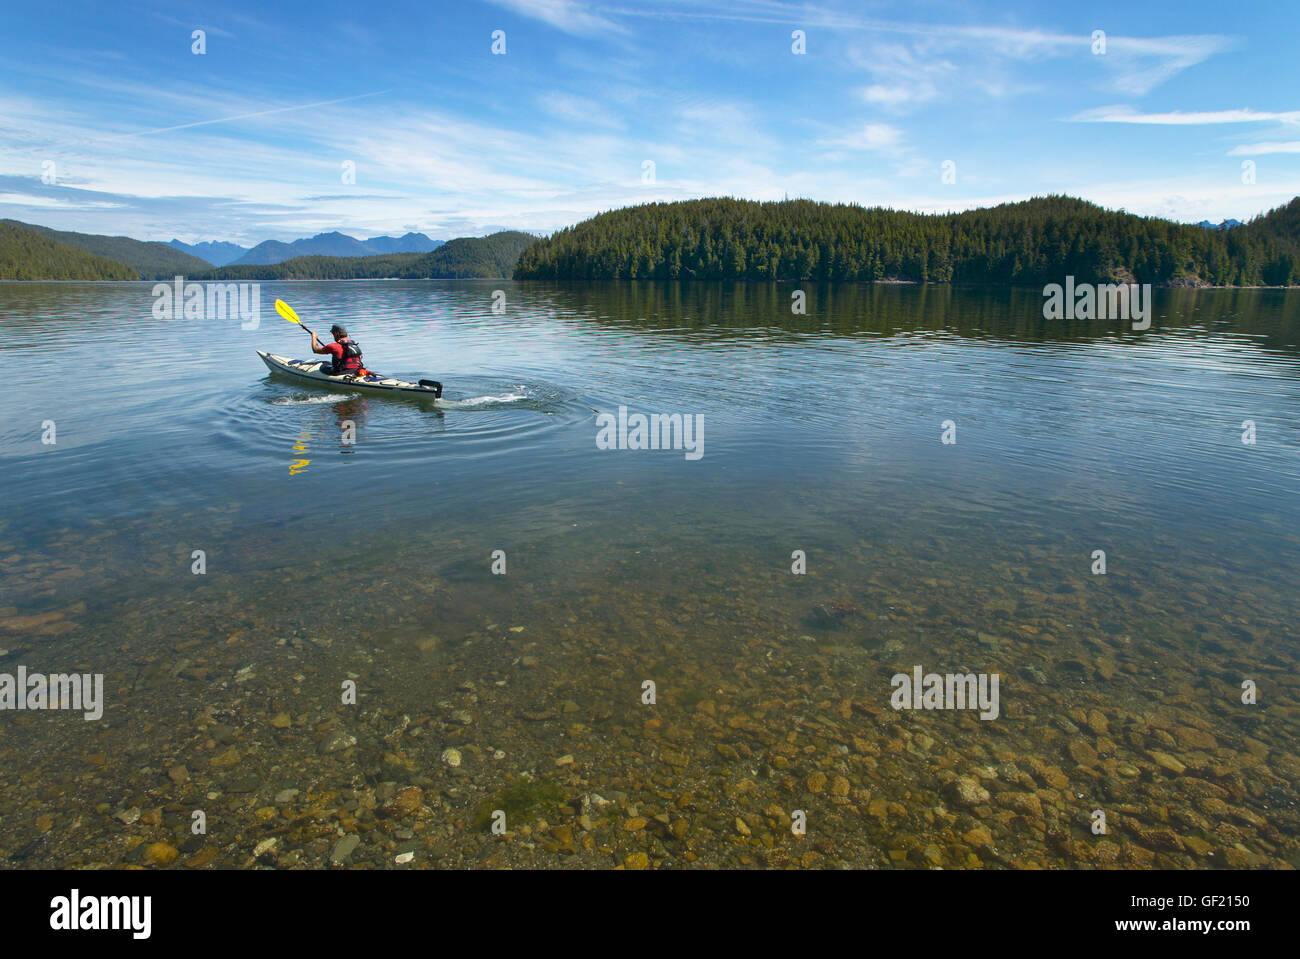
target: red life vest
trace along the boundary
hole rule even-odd
[[[358,345],[350,337],[346,337],[341,340],[336,341],[343,349],[342,357],[331,357],[333,375],[354,374],[362,368],[362,353]]]

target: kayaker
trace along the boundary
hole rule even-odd
[[[322,371],[329,372],[333,375],[359,374],[365,369],[362,365],[362,353],[358,345],[350,338],[346,329],[338,324],[334,324],[330,331],[334,338],[334,342],[322,345],[314,331],[312,335],[312,349],[314,353],[329,355],[331,359],[331,369]]]

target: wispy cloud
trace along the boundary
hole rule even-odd
[[[1229,151],[1228,155],[1237,156],[1300,153],[1300,141],[1289,141],[1285,142],[1264,142],[1238,146]]]
[[[548,92],[539,96],[539,103],[548,114],[556,119],[582,127],[596,126],[618,130],[625,129],[626,124],[613,113],[590,99],[559,92]]]
[[[1066,57],[1092,57],[1091,33],[1064,33],[1032,26],[891,20],[835,10],[823,5],[779,3],[768,0],[736,0],[722,9],[695,2],[672,3],[662,0],[644,8],[629,5],[606,9],[607,15],[614,16],[788,25],[794,27],[869,34],[876,38],[901,37],[894,49],[912,52],[912,59],[929,64],[936,56],[960,54],[966,62],[962,74],[978,76],[998,61],[1030,63]],[[1133,37],[1116,34],[1107,37],[1106,55],[1095,57],[1113,90],[1130,95],[1143,95],[1182,72],[1238,45],[1236,38],[1215,34],[1176,35],[1157,37]],[[927,84],[927,71],[905,70],[901,76],[881,80],[866,89],[876,102],[896,107],[936,99]],[[990,95],[1017,90],[1016,85],[989,83],[983,91]]]
[[[898,153],[904,146],[904,133],[897,127],[881,123],[867,123],[844,137],[823,139],[820,145],[850,150],[891,154]]]
[[[1237,47],[1237,40],[1231,37],[1216,35],[1190,35],[1148,38],[1117,36],[1108,38],[1106,54],[1096,58],[1106,68],[1113,72],[1113,86],[1121,93],[1140,96],[1165,83],[1181,72],[1206,61],[1215,55]]]
[[[1152,113],[1140,113],[1128,106],[1106,106],[1083,111],[1069,118],[1073,122],[1143,124],[1160,125],[1201,125],[1270,122],[1300,123],[1300,111],[1274,112],[1253,110],[1248,108],[1226,110]]]
[[[580,36],[587,36],[603,33],[624,33],[626,28],[593,11],[590,7],[575,0],[489,0],[498,6],[508,9],[517,14],[541,21],[564,32]]]
[[[275,108],[230,116],[117,135],[106,139],[118,139],[159,134],[198,127],[245,120],[271,115],[333,105],[380,95],[389,91],[377,91],[358,95],[306,104]]]

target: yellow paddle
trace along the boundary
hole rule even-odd
[[[278,298],[275,302],[275,310],[285,319],[301,327],[310,334],[312,333],[302,322],[294,310],[286,303]]]

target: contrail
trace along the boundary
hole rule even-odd
[[[307,104],[272,109],[234,116],[196,122],[102,138],[104,140],[111,140],[150,135],[208,125],[235,121],[286,112],[330,105],[383,94],[390,91],[384,90],[338,99]]]

